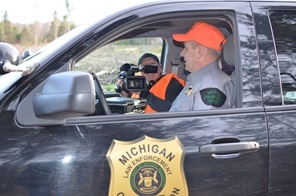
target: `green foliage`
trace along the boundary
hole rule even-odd
[[[29,42],[27,41],[30,40],[29,36],[30,36],[28,31],[26,27],[24,27],[22,31],[19,35],[19,43],[23,45],[25,45]]]
[[[58,37],[64,34],[68,31],[68,22],[67,22],[64,20],[59,27],[58,32],[57,36],[58,34]]]
[[[114,84],[109,84],[103,87],[105,88],[103,90],[106,92],[113,92],[114,90]]]

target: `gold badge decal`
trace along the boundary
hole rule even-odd
[[[184,152],[182,144],[177,137],[166,139],[158,139],[144,136],[136,140],[127,142],[116,140],[113,141],[106,156],[108,160],[111,170],[111,177],[109,191],[109,196],[126,196],[139,195],[143,196],[168,195],[180,195],[184,196],[188,195],[188,191],[185,177],[183,169]]]

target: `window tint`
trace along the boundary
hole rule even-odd
[[[102,87],[105,92],[114,92],[114,81],[118,74],[120,66],[126,63],[134,64],[137,65],[138,60],[142,54],[148,52],[156,54],[159,58],[161,55],[163,43],[162,38],[133,38],[131,39],[127,39],[114,42],[97,49],[86,56],[76,64],[74,68],[75,70],[91,72],[95,73]]]
[[[280,10],[282,11],[270,11],[270,18],[272,26],[276,47],[278,58],[279,67],[281,75],[281,80],[283,96],[284,104],[296,104],[296,44],[296,11]]]

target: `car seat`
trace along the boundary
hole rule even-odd
[[[233,79],[234,79],[235,65],[234,52],[233,35],[228,35],[226,39],[226,42],[222,50],[222,54],[220,59],[221,61],[221,69],[228,75]]]

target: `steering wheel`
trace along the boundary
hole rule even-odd
[[[99,104],[103,110],[106,115],[111,115],[112,113],[110,108],[107,102],[102,89],[98,79],[95,73],[91,72],[89,73],[93,76],[95,87],[95,89],[96,95],[99,101]],[[97,107],[96,109],[98,109]]]

